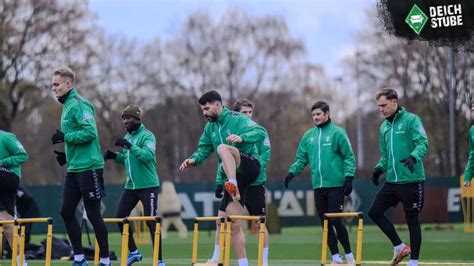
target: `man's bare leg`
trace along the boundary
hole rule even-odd
[[[246,259],[245,238],[243,230],[242,231],[241,221],[232,221],[232,242],[238,259]],[[226,211],[229,216],[232,215],[244,215],[244,210],[240,203],[238,202],[230,202],[226,209]]]
[[[4,226],[3,224],[4,232],[4,233],[8,242],[11,248],[12,247],[13,249],[13,224],[5,224]],[[5,211],[1,211],[0,214],[0,220],[14,220],[14,217],[9,214],[9,213]]]

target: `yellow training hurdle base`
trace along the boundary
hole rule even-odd
[[[232,215],[225,217],[195,217],[193,239],[193,243],[192,266],[230,266],[230,253],[231,237],[232,225],[233,221],[247,220],[252,221],[260,221],[259,231],[258,254],[258,261],[257,266],[263,266],[263,252],[264,244],[266,216],[250,216]],[[219,263],[197,263],[198,239],[198,222],[219,221],[221,226],[219,233],[220,234],[219,241],[220,250],[219,259]]]
[[[326,265],[327,257],[327,253],[328,231],[329,219],[332,218],[349,217],[353,217],[357,216],[358,218],[357,246],[356,249],[356,265],[361,265],[362,253],[363,229],[363,212],[348,212],[346,213],[328,213],[324,214],[323,228],[322,245],[321,261],[321,265]]]
[[[226,217],[196,217],[194,220],[193,242],[192,253],[192,265],[197,266],[210,266],[215,265],[222,266],[224,258],[224,247],[225,229],[225,225]],[[219,260],[217,264],[213,263],[197,263],[198,255],[198,242],[199,226],[199,222],[216,222],[218,221],[220,222],[219,243],[220,251],[219,256]]]
[[[467,232],[474,233],[474,182],[471,182],[471,186],[469,187],[464,187],[464,177],[465,176],[461,175],[460,180],[460,190],[461,194],[460,197],[463,212],[464,216],[464,232]]]
[[[53,229],[53,219],[49,217],[47,218],[23,218],[12,220],[8,220],[0,221],[0,251],[3,250],[3,225],[9,224],[13,226],[13,234],[12,253],[11,266],[23,265],[24,261],[25,237],[25,233],[26,229],[25,224],[30,223],[48,223],[47,236],[46,248],[45,261],[45,266],[50,266],[51,264],[52,243]],[[18,227],[20,227],[20,236],[18,233]],[[17,255],[19,255],[19,260],[17,264]],[[18,243],[20,237],[20,244],[18,248]],[[1,262],[1,256],[0,259]]]
[[[115,218],[103,218],[104,222],[109,223],[123,223],[123,229],[121,247],[121,253],[120,266],[126,266],[127,264],[128,245],[130,222],[133,221],[155,221],[156,225],[154,236],[153,259],[153,265],[158,265],[158,253],[160,245],[161,223],[161,218],[153,216],[143,216],[141,217],[137,217]],[[94,261],[94,265],[99,265],[99,253],[100,251],[97,239],[95,243]]]

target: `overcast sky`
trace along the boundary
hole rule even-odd
[[[365,10],[375,5],[375,0],[259,0],[239,1],[221,0],[217,1],[201,0],[176,0],[172,1],[144,0],[91,0],[90,7],[98,16],[98,22],[108,33],[123,35],[137,40],[144,43],[158,37],[165,41],[171,38],[190,14],[196,11],[205,11],[218,17],[230,8],[238,8],[252,15],[258,16],[269,15],[280,15],[285,19],[293,36],[303,40],[306,46],[310,61],[323,65],[329,75],[334,77],[341,74],[341,68],[338,62],[342,56],[354,52],[356,45],[354,41],[354,34],[363,28],[367,20]]]

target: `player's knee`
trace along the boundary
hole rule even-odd
[[[381,212],[374,208],[370,208],[369,213],[368,211],[368,216],[373,220],[377,220],[382,214],[383,216],[383,212]]]
[[[75,218],[75,211],[73,210],[69,210],[66,208],[62,208],[60,212],[60,214],[64,221],[65,220],[69,220],[73,218]]]
[[[408,226],[419,225],[418,212],[406,212],[405,215],[406,221]]]
[[[220,144],[219,146],[218,144],[217,151],[217,152],[219,155],[224,154],[229,152],[229,149],[227,145],[225,144]]]

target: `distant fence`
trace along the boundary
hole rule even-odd
[[[266,186],[268,190],[267,197],[267,202],[276,205],[282,226],[298,226],[319,225],[319,219],[315,212],[313,191],[309,180],[297,177],[290,185],[290,189],[284,189],[283,182],[268,182]],[[425,186],[425,202],[421,217],[422,223],[458,223],[463,221],[460,198],[459,178],[427,178]],[[219,200],[214,197],[215,184],[211,182],[176,184],[176,188],[180,196],[183,208],[182,216],[186,223],[190,226],[194,217],[199,216],[212,216],[217,214]],[[33,186],[26,189],[36,198],[41,211],[41,217],[54,217],[54,233],[65,233],[65,228],[59,213],[62,202],[63,186]],[[353,192],[346,202],[351,211],[360,211],[367,213],[373,198],[381,186],[377,187],[372,184],[369,179],[359,180],[355,179]],[[119,197],[123,189],[123,185],[106,185],[106,191],[107,195],[104,199],[105,208],[104,217],[114,217]],[[400,205],[388,214],[392,216],[392,221],[399,223],[405,222],[403,212]],[[116,226],[111,226],[110,230],[117,230]],[[372,223],[371,219],[366,219],[366,223]],[[36,227],[35,231],[41,229]]]

